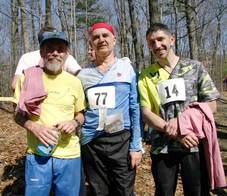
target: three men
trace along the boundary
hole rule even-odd
[[[17,84],[15,92],[15,96],[19,103],[15,117],[15,121],[22,126],[27,129],[28,149],[26,159],[25,176],[26,184],[25,195],[29,196],[32,195],[49,195],[51,187],[56,195],[79,195],[81,172],[80,149],[79,139],[75,132],[82,125],[84,120],[83,115],[83,111],[85,107],[83,89],[80,81],[74,76],[62,70],[63,66],[68,55],[68,50],[69,42],[64,32],[54,31],[43,32],[39,41],[40,45],[40,54],[44,62],[43,67],[33,67],[26,70],[24,75]],[[41,144],[45,147],[55,146],[52,152],[48,155],[43,156],[37,147]],[[38,73],[41,73],[38,79]]]
[[[83,85],[88,103],[88,107],[85,113],[85,122],[82,129],[82,154],[86,177],[94,195],[133,195],[135,176],[135,168],[140,163],[142,154],[141,138],[139,118],[139,106],[137,100],[137,91],[136,76],[130,63],[115,57],[114,50],[116,42],[116,33],[113,27],[106,23],[95,23],[90,30],[90,40],[96,56],[94,63],[90,67],[83,69],[79,75]],[[181,169],[182,178],[185,195],[209,195],[209,190],[207,184],[207,179],[204,180],[203,172],[200,168],[201,164],[199,152],[199,141],[195,134],[191,133],[181,138],[177,137],[178,133],[177,116],[192,102],[208,102],[212,111],[216,110],[216,100],[219,94],[208,74],[201,63],[190,59],[183,59],[176,55],[173,50],[175,39],[166,25],[156,23],[147,32],[147,39],[150,50],[157,59],[156,63],[142,71],[139,82],[139,89],[141,98],[142,114],[147,124],[155,129],[154,133],[152,157],[152,171],[156,186],[156,195],[174,195],[176,187],[178,170]],[[37,117],[29,114],[25,116],[18,112],[15,119],[28,130],[28,139],[29,151],[26,164],[29,164],[30,159],[40,162],[40,158],[47,164],[53,165],[50,161],[72,158],[78,160],[79,155],[65,153],[69,146],[78,148],[78,138],[70,133],[83,123],[83,116],[81,112],[84,108],[82,89],[77,79],[73,79],[61,70],[66,56],[65,50],[68,43],[62,33],[52,35],[43,33],[43,38],[40,43],[41,49],[41,55],[44,60],[44,70],[43,81],[48,93],[41,106],[41,116]],[[40,157],[34,154],[40,154],[35,150],[40,141],[45,145],[55,145],[57,141],[57,134],[51,130],[55,127],[64,133],[53,154],[49,157]],[[33,166],[33,170],[27,167],[26,174],[26,195],[32,194],[35,189],[34,185],[43,178],[35,178],[32,170],[39,171],[39,166]],[[75,170],[78,166],[78,162],[69,171],[66,166],[63,170],[63,179],[70,173],[67,177],[79,179],[80,171],[76,174]],[[52,177],[56,193],[62,194],[60,186],[61,182],[55,179],[55,173],[47,174]],[[71,94],[66,99],[56,94],[67,93]],[[78,181],[72,180],[75,186],[75,194],[78,189]],[[72,108],[73,106],[76,120],[73,122]],[[72,145],[65,145],[64,136]],[[47,193],[51,186],[47,186],[43,193]],[[62,92],[63,88],[68,88],[67,92]],[[71,143],[72,139],[77,139],[75,143]],[[54,104],[50,111],[49,104]],[[61,122],[63,118],[68,121]],[[71,184],[71,195],[73,189]],[[56,102],[61,99],[60,103]],[[50,168],[46,168],[48,172]]]

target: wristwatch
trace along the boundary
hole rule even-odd
[[[77,124],[77,129],[81,128],[82,125],[80,121],[76,118],[74,120]]]

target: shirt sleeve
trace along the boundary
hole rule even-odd
[[[77,80],[78,84],[75,90],[76,95],[75,106],[75,113],[78,112],[79,112],[85,109],[85,98],[84,94],[83,87],[80,80],[78,78]]]
[[[140,125],[140,110],[138,96],[137,85],[137,81],[136,76],[134,73],[131,84],[131,90],[129,99],[129,106],[131,122],[132,123],[131,127],[132,135],[132,139],[130,143],[130,151],[138,151],[142,150],[142,141],[141,134],[142,136]]]
[[[69,55],[66,60],[65,63],[64,67],[65,71],[70,72],[68,73],[74,74],[78,71],[82,69],[81,68],[75,58],[71,55]]]
[[[22,74],[18,80],[17,80],[15,89],[14,94],[14,102],[17,104],[19,101],[19,99],[23,83],[24,79],[24,75]]]
[[[198,82],[198,86],[199,100],[200,102],[212,101],[217,99],[221,96],[220,95],[215,85],[210,76],[202,64],[201,63],[199,67]]]
[[[25,68],[25,64],[26,64],[25,60],[25,56],[23,55],[22,54],[21,58],[20,58],[16,68],[15,75],[22,75],[23,71]]]
[[[146,75],[142,74],[140,74],[138,83],[138,87],[140,102],[140,106],[143,107],[149,108],[149,109],[157,114],[159,114],[160,106],[158,94],[157,90],[154,84],[150,81],[148,86],[146,79]]]

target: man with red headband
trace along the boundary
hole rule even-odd
[[[111,195],[128,196],[133,195],[136,167],[141,162],[142,152],[140,122],[139,118],[140,114],[137,96],[137,92],[136,75],[129,61],[115,57],[114,50],[116,43],[116,31],[111,25],[101,22],[91,26],[89,33],[91,45],[96,54],[96,58],[93,64],[82,70],[78,76],[81,80],[83,85],[88,103],[87,109],[85,113],[85,122],[82,128],[82,138],[81,136],[83,162],[87,180],[91,187],[91,190],[94,195]]]

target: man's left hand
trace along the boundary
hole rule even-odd
[[[177,136],[178,132],[178,122],[177,118],[172,118],[174,119],[171,119],[168,121],[167,122],[164,129],[166,134],[170,137],[176,138],[175,137]]]
[[[140,163],[142,158],[142,151],[135,152],[131,151],[129,152],[131,159],[131,167],[132,169],[137,167]]]
[[[64,121],[59,123],[55,125],[57,129],[61,131],[63,133],[70,134],[74,131],[76,131],[76,128],[80,125],[74,120],[70,120],[68,121]]]

